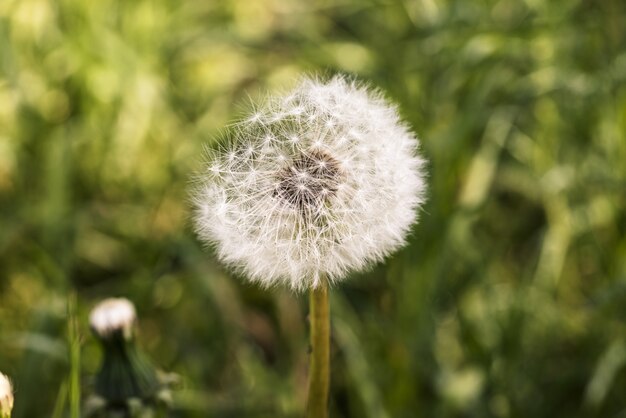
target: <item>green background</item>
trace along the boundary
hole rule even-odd
[[[67,295],[77,290],[83,391],[88,394],[90,377],[97,371],[102,353],[88,329],[87,314],[98,299],[124,295],[136,303],[140,319],[140,344],[157,365],[182,377],[176,393],[176,417],[299,417],[305,403],[307,356],[306,297],[282,289],[262,290],[225,271],[195,237],[189,221],[189,177],[200,168],[202,152],[251,98],[290,87],[301,73],[350,73],[383,89],[421,138],[422,152],[429,161],[429,199],[410,238],[410,245],[371,271],[353,276],[333,290],[332,416],[365,418],[454,417],[626,417],[626,4],[620,0],[353,1],[0,0],[0,369],[11,376],[16,388],[14,418],[49,417],[69,374],[66,310]]]

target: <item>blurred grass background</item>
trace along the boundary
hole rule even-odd
[[[450,0],[230,1],[118,0],[1,0],[0,5],[0,370],[12,376],[17,391],[14,418],[49,417],[69,372],[65,306],[70,291],[78,291],[84,382],[99,368],[100,350],[88,330],[86,314],[96,301],[107,296],[127,296],[138,305],[142,346],[159,366],[182,375],[176,417],[297,417],[303,413],[307,360],[306,298],[280,289],[266,292],[229,275],[197,241],[190,227],[187,191],[190,175],[200,167],[202,149],[250,97],[290,86],[301,72],[349,72],[384,89],[422,138],[422,151],[430,161],[429,200],[407,248],[368,273],[357,275],[334,291],[332,416],[368,418],[451,417],[626,417],[626,4],[620,0],[487,0],[472,2]]]

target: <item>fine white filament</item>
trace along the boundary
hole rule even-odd
[[[235,126],[230,137],[217,150],[209,151],[207,166],[194,193],[196,229],[201,239],[214,246],[220,259],[252,280],[266,286],[284,283],[296,291],[318,286],[322,274],[333,283],[344,278],[348,272],[361,270],[383,258],[404,245],[408,231],[417,218],[417,210],[423,201],[425,186],[423,169],[424,161],[417,153],[418,143],[416,137],[400,119],[396,109],[380,95],[353,81],[338,76],[326,81],[305,78],[286,96],[270,98],[243,121]]]

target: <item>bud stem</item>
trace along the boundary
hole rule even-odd
[[[311,350],[309,374],[308,400],[307,411],[307,418],[328,418],[328,399],[330,379],[330,321],[329,308],[328,285],[326,280],[323,277],[319,286],[310,290],[310,311],[309,315],[310,323],[310,338]]]
[[[69,416],[72,418],[80,418],[80,343],[78,330],[77,305],[77,296],[75,291],[71,291],[68,297],[67,305],[68,325],[69,362],[70,364],[69,389],[69,402],[70,412]]]

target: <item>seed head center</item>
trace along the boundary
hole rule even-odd
[[[339,162],[327,153],[320,150],[312,150],[303,153],[289,162],[278,172],[275,190],[275,194],[302,212],[316,211],[337,193],[342,176]]]

